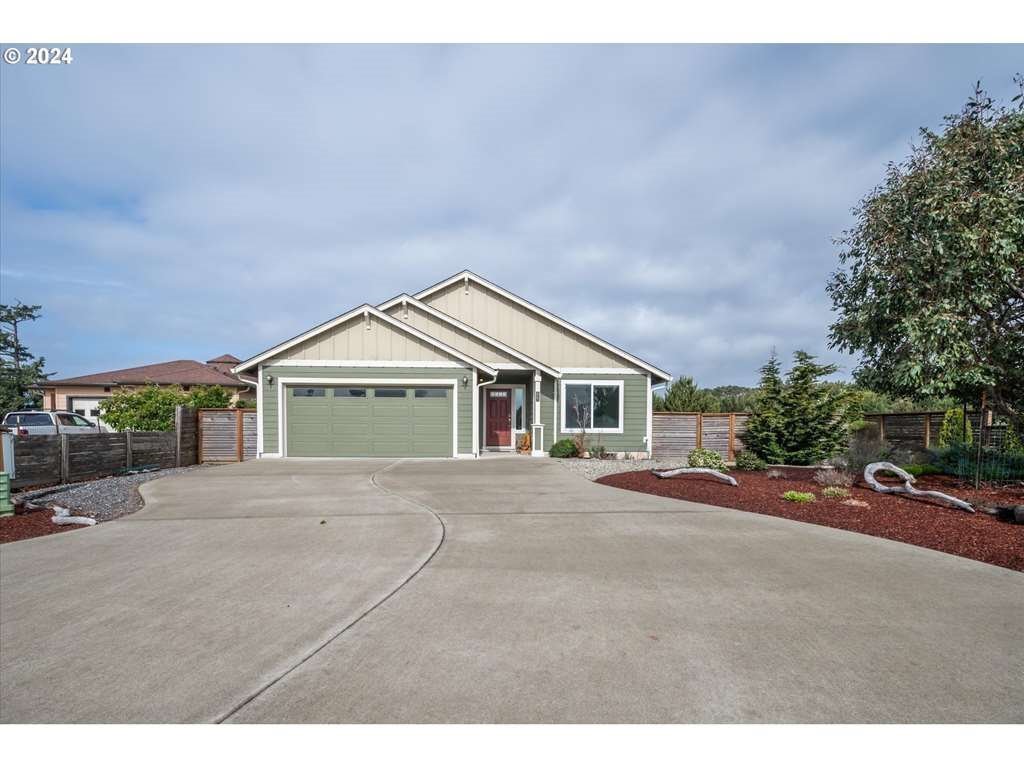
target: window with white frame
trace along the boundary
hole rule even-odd
[[[574,432],[583,429],[588,432],[603,433],[623,433],[623,402],[624,386],[622,381],[597,380],[593,381],[571,381],[563,380],[561,387],[561,426],[563,432]]]

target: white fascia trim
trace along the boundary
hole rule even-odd
[[[413,298],[420,300],[460,280],[470,279],[479,284],[561,326],[579,335],[595,344],[637,365],[656,376],[671,381],[671,374],[655,367],[573,324],[469,271],[465,270],[439,283],[429,287],[415,294]]]
[[[277,377],[278,428],[278,457],[287,458],[286,433],[286,402],[284,392],[285,385],[343,386],[352,385],[390,385],[398,387],[419,386],[451,386],[453,390],[453,449],[452,458],[458,458],[458,400],[459,378],[453,378],[407,378],[403,379],[385,378],[332,378],[310,377]]]
[[[533,370],[535,369],[531,366],[515,363],[495,363],[491,366],[500,371],[522,371]]]
[[[403,294],[382,304],[378,308],[385,311],[401,303],[405,302],[450,325],[461,330],[502,351],[521,360],[526,364],[525,368],[507,368],[511,370],[537,368],[556,378],[560,378],[558,370],[544,364],[512,347],[433,307],[408,294]],[[500,365],[495,365],[494,368],[502,369]]]
[[[410,367],[425,368],[464,368],[463,364],[452,361],[392,361],[370,360],[319,360],[284,359],[269,361],[266,365],[277,367],[351,367],[356,368],[360,367],[375,368],[406,368]]]
[[[573,434],[583,431],[589,434],[623,434],[625,417],[624,410],[624,380],[568,380],[562,379],[560,388],[562,405],[560,413],[556,414],[560,428],[560,433]],[[567,401],[565,391],[567,385],[588,385],[607,386],[614,385],[618,386],[619,398],[619,416],[620,426],[616,428],[592,428],[584,430],[577,428],[568,428],[565,421]],[[591,412],[591,423],[594,416]]]
[[[645,371],[632,368],[615,368],[585,367],[567,367],[559,369],[562,374],[611,375],[648,375]]]
[[[321,333],[325,332],[361,314],[375,317],[437,348],[454,357],[482,370],[491,375],[495,375],[496,371],[486,364],[469,356],[439,340],[382,312],[369,304],[364,304],[350,311],[280,344],[240,364],[232,369],[232,373],[239,373]]]

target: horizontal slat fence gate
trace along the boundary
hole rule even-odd
[[[235,462],[255,458],[256,452],[256,411],[251,409],[199,409],[198,415],[199,449],[199,462]]]
[[[14,458],[12,488],[19,488],[77,482],[116,474],[143,467],[168,468],[196,464],[196,431],[195,410],[180,406],[175,415],[175,430],[168,432],[134,432],[15,436],[12,441]]]
[[[658,411],[653,413],[652,438],[652,453],[655,458],[675,458],[686,459],[691,451],[698,447],[716,451],[725,461],[734,461],[736,453],[743,450],[742,435],[749,417],[748,413],[683,413]]]

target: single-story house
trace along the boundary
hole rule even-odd
[[[116,390],[135,389],[154,384],[161,386],[177,386],[187,391],[194,386],[219,385],[231,393],[233,403],[239,399],[254,399],[256,395],[255,380],[232,373],[232,368],[242,361],[227,353],[204,363],[192,360],[179,360],[40,382],[44,409],[71,411],[94,420],[99,419],[99,404]]]
[[[257,453],[265,457],[476,457],[483,451],[513,451],[529,436],[532,455],[545,455],[554,441],[578,433],[583,418],[586,432],[612,454],[649,457],[652,443],[652,387],[670,380],[670,374],[472,272],[464,271],[414,294],[402,294],[377,306],[363,304],[234,366],[235,375],[256,375],[258,419]]]

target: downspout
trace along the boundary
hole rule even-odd
[[[497,372],[494,377],[489,381],[477,381],[474,395],[477,413],[480,414],[480,393],[483,386],[495,383],[498,377]],[[479,443],[480,439],[480,428],[485,417],[481,415],[474,427],[477,446],[475,457],[479,458],[481,452]]]

